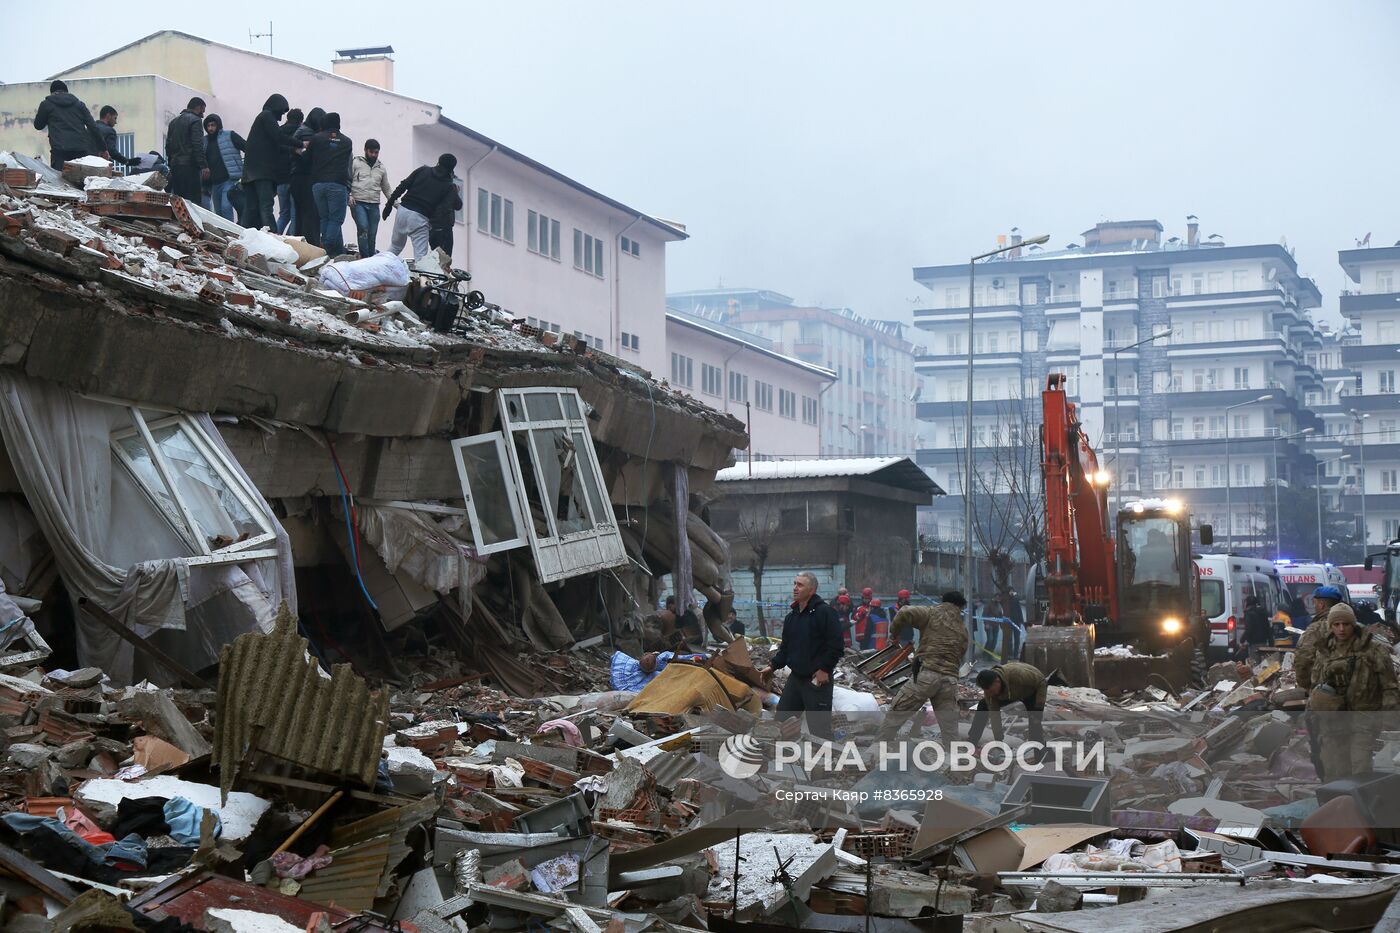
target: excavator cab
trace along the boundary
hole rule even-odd
[[[1199,606],[1199,585],[1191,551],[1190,515],[1179,500],[1148,500],[1130,502],[1118,513],[1117,556],[1118,619],[1100,634],[1100,641],[1131,643],[1154,653],[1172,651],[1190,635],[1200,645],[1202,619]]]

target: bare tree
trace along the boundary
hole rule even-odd
[[[1009,400],[1001,406],[996,427],[979,450],[970,487],[973,497],[974,532],[991,570],[993,585],[1005,606],[1012,601],[1013,577],[1018,559],[1032,565],[1042,560],[1045,548],[1045,499],[1041,463],[1040,422],[1035,404],[1025,400]]]
[[[748,567],[754,581],[758,628],[760,636],[766,639],[769,635],[764,608],[763,576],[769,556],[771,544],[779,529],[781,516],[781,496],[759,495],[745,497],[743,506],[738,518],[738,527],[740,535],[749,547],[751,558]]]

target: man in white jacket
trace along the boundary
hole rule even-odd
[[[380,144],[376,139],[368,139],[364,145],[364,155],[355,157],[352,163],[350,199],[352,217],[357,229],[358,252],[362,259],[375,255],[377,230],[380,222],[380,194],[389,195],[392,190],[384,164],[379,160]]]

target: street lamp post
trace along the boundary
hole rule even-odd
[[[973,581],[973,524],[971,488],[973,465],[973,365],[975,287],[975,262],[1019,248],[1043,244],[1050,239],[1046,234],[970,257],[969,265],[968,328],[965,442],[965,469],[962,485],[965,502],[964,595],[970,608],[974,590]]]
[[[1361,472],[1360,483],[1361,509],[1361,543],[1363,555],[1367,549],[1369,528],[1367,522],[1367,481],[1365,459],[1365,433],[1361,422],[1370,418],[1370,413],[1359,413],[1353,408],[1350,413],[1354,421],[1356,428],[1355,434],[1360,453],[1360,468]]]
[[[1318,559],[1321,563],[1327,559],[1324,550],[1321,491],[1320,484],[1320,479],[1322,468],[1331,463],[1344,461],[1350,459],[1350,453],[1341,456],[1317,462],[1315,466],[1315,490],[1317,501]]]
[[[1230,442],[1231,438],[1230,427],[1230,412],[1234,409],[1269,400],[1272,396],[1267,394],[1257,398],[1225,407],[1225,420],[1226,486],[1227,553],[1231,553],[1233,549],[1233,527],[1232,498],[1231,455]]]
[[[1121,508],[1122,467],[1120,462],[1121,452],[1121,423],[1119,419],[1119,400],[1121,393],[1118,377],[1118,357],[1119,353],[1171,335],[1170,331],[1153,334],[1134,343],[1113,350],[1114,404],[1113,410],[1114,418],[1114,470],[1118,475],[1113,485],[1114,497],[1114,512]]]
[[[1280,437],[1276,434],[1273,439],[1273,486],[1275,542],[1275,561],[1281,558],[1281,541],[1279,491],[1279,466],[1277,444]],[[1307,428],[1298,432],[1281,437],[1286,440],[1308,435],[1314,432],[1314,428]]]

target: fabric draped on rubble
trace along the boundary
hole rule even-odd
[[[379,555],[390,573],[403,573],[422,586],[445,595],[457,590],[464,617],[470,614],[470,592],[472,587],[486,578],[486,565],[467,559],[467,544],[452,534],[461,523],[461,519],[436,520],[428,514],[406,509],[356,502],[360,533]]]
[[[58,386],[12,373],[0,373],[0,430],[14,470],[37,525],[52,548],[61,575],[72,597],[86,596],[146,639],[167,629],[184,635],[155,635],[161,649],[193,670],[215,663],[220,646],[247,631],[269,631],[280,601],[296,607],[289,538],[261,497],[254,503],[275,533],[279,558],[235,565],[189,567],[178,558],[191,555],[188,547],[128,471],[115,465],[111,447],[111,433],[133,426],[129,409],[79,396]],[[139,670],[146,660],[134,658],[134,649],[111,631],[75,611],[79,663],[105,669],[115,682],[132,682],[138,674],[162,681],[169,675],[162,669]],[[248,481],[207,415],[196,415],[195,420],[233,468]]]
[[[628,707],[628,712],[680,714],[693,711],[708,712],[718,709],[741,710],[757,715],[762,710],[760,697],[751,687],[738,679],[716,670],[684,664],[671,664],[640,691]]]

